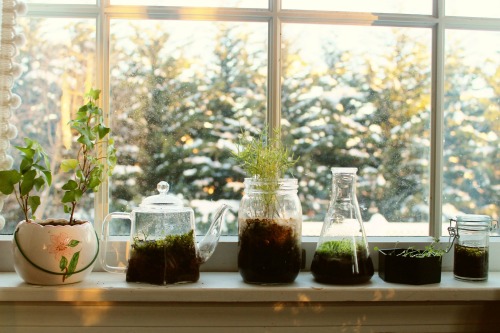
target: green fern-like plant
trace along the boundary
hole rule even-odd
[[[281,133],[280,129],[275,129],[271,136],[266,129],[256,137],[249,139],[243,136],[238,145],[237,151],[232,154],[244,171],[256,181],[258,185],[256,187],[261,193],[259,198],[261,206],[263,205],[266,216],[270,216],[279,215],[279,210],[277,206],[277,192],[280,186],[279,181],[283,176],[287,170],[297,163],[298,159],[295,159],[292,152],[281,143]]]

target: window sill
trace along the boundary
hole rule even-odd
[[[243,302],[247,303],[286,302],[417,302],[500,301],[500,272],[490,272],[488,282],[467,282],[454,279],[451,272],[442,272],[442,283],[419,286],[386,283],[375,274],[371,281],[367,284],[351,286],[333,286],[316,283],[309,272],[301,272],[294,284],[284,285],[270,285],[266,286],[245,284],[237,272],[202,272],[200,279],[197,283],[161,286],[125,282],[125,275],[95,272],[84,282],[62,286],[37,286],[26,284],[14,273],[0,273],[0,302],[164,302],[187,303],[220,303]]]

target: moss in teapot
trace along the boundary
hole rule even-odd
[[[162,239],[156,240],[141,240],[135,237],[131,250],[126,277],[126,282],[142,282],[160,285],[187,282],[196,282],[199,278],[199,269],[200,261],[197,255],[194,237],[194,233],[192,230],[186,234],[176,235],[169,235]]]

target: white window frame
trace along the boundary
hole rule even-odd
[[[281,0],[269,0],[269,9],[254,9],[212,8],[205,10],[198,8],[164,7],[150,7],[130,6],[110,6],[110,0],[97,0],[96,5],[53,5],[29,4],[27,15],[35,17],[80,18],[96,18],[97,65],[96,70],[96,85],[102,89],[102,105],[109,105],[110,99],[109,93],[110,87],[109,76],[102,73],[110,73],[109,54],[109,35],[111,19],[120,18],[177,19],[182,10],[182,17],[192,20],[260,22],[267,22],[269,26],[268,73],[268,107],[267,122],[274,127],[279,125],[281,114],[280,60],[281,30],[281,23],[312,23],[352,25],[377,25],[397,27],[419,27],[432,29],[432,86],[431,121],[430,208],[429,237],[368,237],[371,247],[392,247],[397,241],[401,245],[420,245],[428,242],[435,237],[440,237],[443,242],[447,242],[449,237],[441,237],[442,201],[443,135],[444,63],[444,36],[447,29],[485,30],[500,31],[500,19],[445,16],[445,0],[433,0],[433,15],[391,14],[289,10],[281,10]],[[220,244],[211,260],[204,266],[204,270],[223,271],[236,271],[237,236],[223,236]],[[99,234],[102,222],[108,211],[109,191],[107,181],[95,199],[95,228]],[[12,259],[10,258],[11,236],[0,236],[0,271],[13,271]],[[307,252],[305,269],[309,269],[317,237],[303,237],[303,247]],[[451,270],[453,256],[449,255],[444,258],[443,270]],[[500,259],[490,258],[490,270],[500,270]],[[500,250],[500,240],[496,237],[491,239],[491,251]],[[118,245],[123,248],[126,241],[125,237],[117,238]],[[376,265],[376,254],[372,253]]]

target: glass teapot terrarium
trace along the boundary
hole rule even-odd
[[[221,232],[221,223],[228,208],[227,204],[223,205],[217,210],[212,223],[207,233],[198,245],[195,240],[195,226],[194,211],[189,207],[184,207],[181,200],[174,195],[168,194],[169,186],[167,182],[161,181],[157,187],[159,194],[145,198],[138,208],[134,209],[131,213],[117,212],[111,213],[104,219],[102,232],[103,248],[101,256],[104,269],[109,272],[120,273],[126,272],[126,282],[143,282],[160,285],[187,282],[196,282],[199,278],[199,266],[207,260],[213,253],[219,240]],[[108,265],[107,257],[109,236],[109,222],[114,219],[129,219],[131,223],[131,247],[128,260],[128,267],[117,267]]]
[[[316,281],[323,283],[340,284],[351,284],[368,282],[374,274],[374,269],[367,242],[356,194],[356,176],[357,168],[332,168],[332,193],[328,209],[311,266],[311,271]]]

